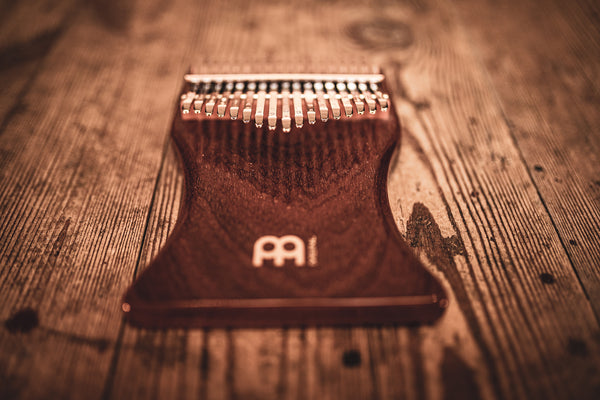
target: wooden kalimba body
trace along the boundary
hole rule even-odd
[[[428,273],[403,240],[392,218],[386,189],[390,160],[400,138],[400,125],[381,72],[359,68],[356,72],[189,74],[185,76],[185,83],[172,126],[172,137],[180,153],[185,179],[185,193],[176,227],[164,248],[126,293],[122,307],[131,323],[149,327],[240,327],[257,326],[413,323],[430,323],[439,317],[449,303],[442,286]]]

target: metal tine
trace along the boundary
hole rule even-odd
[[[204,103],[208,98],[209,97],[208,93],[210,89],[210,82],[204,82],[200,91],[200,93],[193,105],[195,115],[201,113],[201,110]]]
[[[360,90],[364,97],[364,99],[367,104],[370,113],[373,114],[376,112],[376,106],[375,97],[368,89],[368,87],[366,83],[362,82],[358,84],[359,91]]]
[[[181,96],[182,100],[181,109],[183,114],[188,114],[190,111],[192,104],[198,95],[193,91],[189,91]]]
[[[302,87],[300,82],[295,81],[292,85],[292,94],[293,100],[294,116],[295,124],[297,128],[301,128],[304,123],[304,119],[302,103],[302,95],[301,91]]]
[[[263,124],[264,116],[264,112],[266,96],[267,84],[266,82],[261,82],[258,86],[257,101],[256,105],[255,120],[255,124],[257,128],[261,128]]]
[[[215,110],[218,117],[224,117],[229,109],[229,117],[233,120],[239,119],[241,110],[243,122],[248,123],[254,117],[256,128],[262,128],[266,118],[269,130],[276,130],[277,120],[281,116],[283,132],[290,132],[293,118],[296,128],[303,128],[306,118],[309,124],[315,124],[317,117],[317,107],[321,121],[327,122],[331,111],[333,118],[340,119],[343,107],[346,117],[352,117],[356,106],[356,112],[363,115],[367,108],[371,114],[375,114],[378,107],[384,112],[390,108],[389,95],[381,91],[378,81],[368,79],[362,80],[360,76],[344,78],[324,75],[328,81],[299,78],[292,74],[288,77],[283,74],[275,74],[271,80],[267,74],[262,74],[264,80],[251,80],[245,81],[238,78],[228,79],[206,76],[193,81],[187,81],[190,85],[188,91],[181,95],[181,114],[189,114],[193,109],[196,114],[204,113],[210,117]],[[306,113],[302,100],[306,103]],[[253,111],[255,100],[257,105]],[[278,109],[281,103],[281,111]]]
[[[358,92],[356,83],[354,82],[348,82],[346,86],[350,93],[349,97],[354,100],[354,102],[356,106],[358,114],[360,115],[364,114],[364,103],[362,100],[363,96]]]
[[[338,95],[335,89],[335,84],[332,82],[326,82],[325,87],[328,96],[334,119],[340,119],[341,115],[341,110],[340,105],[338,99]]]
[[[314,87],[316,94],[320,113],[320,117],[323,122],[327,122],[328,120],[328,115],[329,113],[325,98],[324,99],[324,94],[323,89],[324,87],[322,82],[315,82]]]
[[[246,93],[242,95],[243,105],[243,112],[242,114],[243,122],[246,123],[250,122],[253,107],[255,91],[257,86],[255,82],[248,82],[246,89]]]
[[[213,90],[210,96],[210,98],[207,102],[205,108],[205,114],[208,116],[212,115],[214,107],[219,96],[222,88],[222,82],[216,82],[214,86]]]
[[[384,112],[388,110],[388,103],[389,95],[387,94],[382,93],[379,89],[378,85],[374,83],[370,83],[370,90],[374,93],[382,111]]]
[[[225,84],[225,88],[224,93],[219,95],[219,103],[217,106],[217,113],[218,117],[224,117],[227,108],[227,104],[229,100],[231,93],[234,88],[234,83],[230,81]]]
[[[269,130],[275,130],[277,125],[277,117],[278,95],[279,85],[275,82],[271,82],[269,88],[270,89],[269,96],[268,121],[268,126]]]
[[[307,108],[307,116],[309,124],[314,124],[316,121],[316,114],[314,108],[314,101],[316,96],[313,91],[313,86],[311,82],[305,82],[303,87],[304,91],[304,97]]]
[[[347,117],[351,117],[353,114],[353,107],[351,101],[351,95],[347,92],[346,88],[346,84],[343,82],[338,82],[336,86],[337,89],[341,97],[342,105],[343,103],[345,113]]]
[[[232,98],[231,102],[230,111],[230,117],[232,120],[236,120],[238,116],[240,105],[242,92],[244,89],[244,83],[242,82],[237,82],[235,85],[235,89],[234,94],[230,97]]]
[[[291,130],[290,104],[290,82],[283,82],[282,85],[281,95],[282,97],[282,128],[284,132],[290,132]]]

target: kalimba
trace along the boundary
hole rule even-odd
[[[449,302],[443,288],[413,254],[394,224],[387,193],[387,180],[391,157],[400,139],[400,124],[390,98],[385,76],[377,69],[345,67],[342,72],[329,69],[262,73],[240,70],[223,73],[186,73],[182,93],[176,107],[171,136],[179,152],[185,180],[185,192],[176,226],[163,249],[126,292],[122,307],[131,323],[146,327],[244,327],[357,324],[431,323],[441,315]]]

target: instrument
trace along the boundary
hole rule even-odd
[[[339,72],[329,71],[255,74],[242,71],[215,74],[191,73],[184,76],[184,85],[170,132],[180,154],[185,178],[185,193],[178,221],[166,245],[126,293],[122,307],[131,323],[146,327],[250,327],[317,324],[322,325],[383,323],[432,323],[448,305],[447,295],[437,280],[426,271],[401,237],[391,215],[386,186],[390,160],[400,138],[399,122],[389,96],[384,75],[377,70],[360,67]]]

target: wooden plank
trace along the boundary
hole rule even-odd
[[[0,170],[0,216],[3,222],[0,237],[1,318],[6,321],[0,335],[1,398],[89,398],[102,395],[122,320],[119,308],[121,295],[130,281],[137,260],[169,124],[169,117],[152,111],[170,107],[177,95],[178,77],[186,70],[171,60],[183,60],[187,45],[181,38],[194,32],[193,13],[186,13],[181,4],[160,5],[144,2],[120,28],[108,25],[90,9],[82,13],[51,50],[43,62],[29,92],[22,98],[28,110],[11,118],[2,134]]]
[[[597,2],[508,1],[492,6],[466,0],[458,3],[461,17],[474,45],[475,50],[486,66],[493,84],[497,89],[510,129],[509,134],[515,142],[560,236],[561,241],[594,307],[596,315],[600,315],[600,241],[600,179],[600,114],[597,109],[600,99],[600,45],[597,16],[600,11]]]
[[[583,378],[571,371],[597,370],[593,363],[563,356],[574,342],[584,342],[595,350],[594,336],[598,329],[594,316],[549,218],[511,139],[495,94],[477,57],[473,54],[464,30],[453,17],[453,9],[437,3],[430,8],[429,18],[413,21],[415,44],[410,53],[396,60],[403,66],[398,79],[404,89],[405,109],[416,113],[415,118],[405,118],[407,128],[414,133],[431,163],[438,184],[447,202],[454,224],[469,257],[466,263],[456,263],[462,282],[450,280],[452,288],[467,286],[471,311],[478,322],[470,327],[481,335],[482,348],[493,361],[494,373],[501,394],[506,397],[531,397],[544,396],[562,398],[590,396],[598,383],[589,384],[588,378],[595,380],[594,374]],[[544,274],[551,274],[557,279],[554,287],[543,283]],[[412,60],[426,60],[414,65]],[[575,308],[581,315],[573,316]]]
[[[598,384],[598,325],[557,234],[511,137],[492,85],[452,7],[440,2],[403,5],[344,4],[305,4],[291,15],[285,6],[254,4],[235,13],[209,9],[205,16],[214,23],[197,45],[197,54],[223,55],[221,48],[229,49],[239,59],[284,59],[292,51],[278,46],[279,41],[295,43],[295,58],[327,58],[325,52],[332,47],[341,52],[355,51],[388,64],[386,71],[396,79],[395,103],[405,123],[404,146],[390,179],[391,203],[399,225],[433,271],[443,278],[454,296],[448,314],[436,326],[417,328],[386,328],[255,330],[168,332],[150,332],[126,327],[111,389],[113,397],[133,396],[153,376],[154,392],[186,397],[199,394],[204,398],[443,398],[590,398]],[[154,254],[177,217],[173,183],[180,180],[172,158],[165,160],[145,241],[144,254]],[[171,351],[182,356],[178,363],[144,362],[149,352],[154,358]],[[282,23],[288,16],[298,22],[293,29]],[[319,44],[323,37],[331,38],[329,45]],[[176,341],[176,348],[166,346]]]
[[[70,1],[56,3],[47,1],[34,0],[18,2],[6,2],[5,8],[0,14],[0,87],[2,87],[2,96],[0,96],[0,136],[6,126],[10,117],[15,114],[23,111],[22,97],[29,91],[31,83],[34,79],[43,60],[57,40],[70,24],[78,8]],[[23,23],[28,20],[36,23]]]
[[[63,24],[66,15],[74,9],[74,2],[70,1],[61,2],[60,4],[47,0],[26,0],[16,3],[7,2],[2,5],[3,9],[0,15],[0,48],[5,49],[11,47],[22,53],[16,54],[13,53],[12,58],[5,54],[3,57],[3,62],[13,62],[22,60],[23,56],[28,56],[35,57],[36,50],[24,49],[21,46],[34,40],[44,34],[64,28]]]

